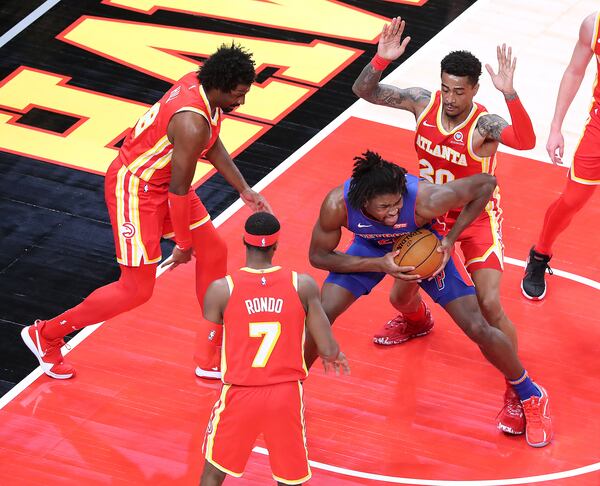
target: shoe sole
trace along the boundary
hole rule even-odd
[[[29,326],[22,329],[21,334],[22,339],[31,352],[33,353],[38,360],[40,367],[45,374],[53,378],[58,379],[68,379],[74,376],[74,372],[68,375],[62,375],[52,372],[48,367],[53,365],[49,365],[43,361],[41,356],[36,346],[28,332]]]
[[[428,334],[432,331],[433,327],[425,332],[419,333],[408,337],[402,340],[398,340],[383,342],[388,338],[373,338],[374,344],[385,346],[389,346],[401,344],[412,339],[424,336]]]
[[[207,379],[220,380],[222,377],[222,373],[219,371],[210,371],[202,369],[198,367],[196,367],[195,371],[195,375],[198,377]]]
[[[523,296],[529,300],[534,301],[538,301],[543,300],[545,296],[547,291],[547,287],[545,288],[543,293],[539,296],[538,297],[527,294],[523,286],[523,281],[521,281],[521,285],[520,285],[522,293]]]
[[[516,436],[525,434],[525,430],[521,431],[516,431],[512,428],[498,422],[497,427],[497,428],[504,433],[510,435],[514,435]]]
[[[533,444],[529,442],[527,442],[529,446],[536,448],[541,448],[546,446],[550,444],[552,440],[552,436],[550,439],[545,442]]]

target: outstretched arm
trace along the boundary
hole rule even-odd
[[[477,123],[478,133],[486,140],[497,141],[513,148],[524,150],[533,148],[536,142],[536,138],[531,119],[522,104],[513,86],[513,81],[517,58],[512,56],[512,48],[505,45],[497,46],[498,73],[495,73],[490,65],[486,63],[486,68],[490,75],[494,86],[504,94],[513,125],[508,124],[501,116],[489,114],[481,116]]]
[[[207,152],[206,157],[232,187],[234,187],[240,194],[241,199],[254,211],[266,211],[272,213],[271,207],[263,196],[251,189],[228,153],[219,137],[209,151]]]
[[[491,175],[482,173],[452,181],[442,185],[431,184],[426,182],[420,182],[416,206],[416,214],[422,222],[429,221],[443,215],[451,209],[463,208],[452,228],[446,237],[453,245],[463,230],[483,211],[490,199],[496,186],[496,178]]]
[[[416,87],[403,89],[390,85],[380,83],[381,74],[390,62],[400,57],[404,52],[411,37],[402,38],[405,22],[400,17],[396,17],[388,24],[384,25],[379,41],[377,55],[363,70],[353,85],[353,92],[358,96],[372,103],[411,111],[417,117],[430,101],[431,93],[425,89]]]
[[[319,288],[313,278],[307,274],[298,274],[298,293],[306,311],[306,326],[317,346],[318,352],[323,361],[326,373],[332,367],[338,374],[340,366],[347,375],[350,370],[346,358],[339,348],[339,346],[333,335],[329,321],[321,304]]]
[[[580,27],[579,36],[578,40],[574,48],[570,62],[563,75],[560,85],[556,103],[555,110],[546,147],[548,153],[553,163],[560,164],[564,153],[564,139],[561,132],[564,119],[569,108],[580,86],[585,74],[585,71],[593,55],[593,51],[591,46],[595,24],[595,20],[596,14],[590,14],[583,21]]]

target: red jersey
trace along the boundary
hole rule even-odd
[[[195,71],[186,75],[173,85],[171,89],[140,118],[134,128],[130,130],[121,148],[117,157],[128,170],[140,179],[158,185],[166,184],[170,181],[171,173],[171,159],[173,147],[167,136],[167,127],[174,114],[185,111],[190,111],[200,114],[207,120],[210,131],[210,138],[202,156],[210,149],[218,137],[221,125],[222,112],[220,108],[216,107],[212,116],[212,109]]]
[[[594,88],[593,96],[593,100],[594,108],[600,107],[600,78],[599,80],[600,72],[600,11],[596,16],[592,38],[591,48],[596,57],[597,67],[596,78]]]
[[[415,148],[419,161],[421,177],[435,184],[441,184],[480,173],[494,174],[496,166],[496,153],[489,157],[480,157],[474,153],[473,140],[478,119],[487,112],[486,108],[475,102],[470,113],[462,123],[450,131],[446,131],[442,124],[442,111],[441,92],[437,91],[432,97],[428,105],[417,120],[417,126],[415,134]],[[499,203],[500,195],[497,187],[485,211],[500,212]],[[447,222],[452,224],[461,210],[453,210],[448,213]]]
[[[305,319],[306,313],[297,291],[298,276],[296,272],[284,270],[278,266],[267,269],[258,270],[245,267],[226,277],[230,292],[230,297],[223,316],[224,326],[221,368],[224,383],[245,386],[260,386],[302,380],[307,377],[308,371],[304,361]]]

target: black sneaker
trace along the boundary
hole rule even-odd
[[[524,277],[522,280],[521,285],[522,292],[525,297],[531,300],[542,300],[546,294],[546,288],[545,275],[546,269],[551,276],[553,274],[552,270],[548,264],[551,258],[550,256],[535,251],[533,246],[530,250]]]

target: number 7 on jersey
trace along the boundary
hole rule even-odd
[[[254,323],[249,323],[249,333],[250,337],[261,337],[262,341],[252,363],[252,367],[265,367],[281,333],[281,326],[280,322],[258,322]]]

